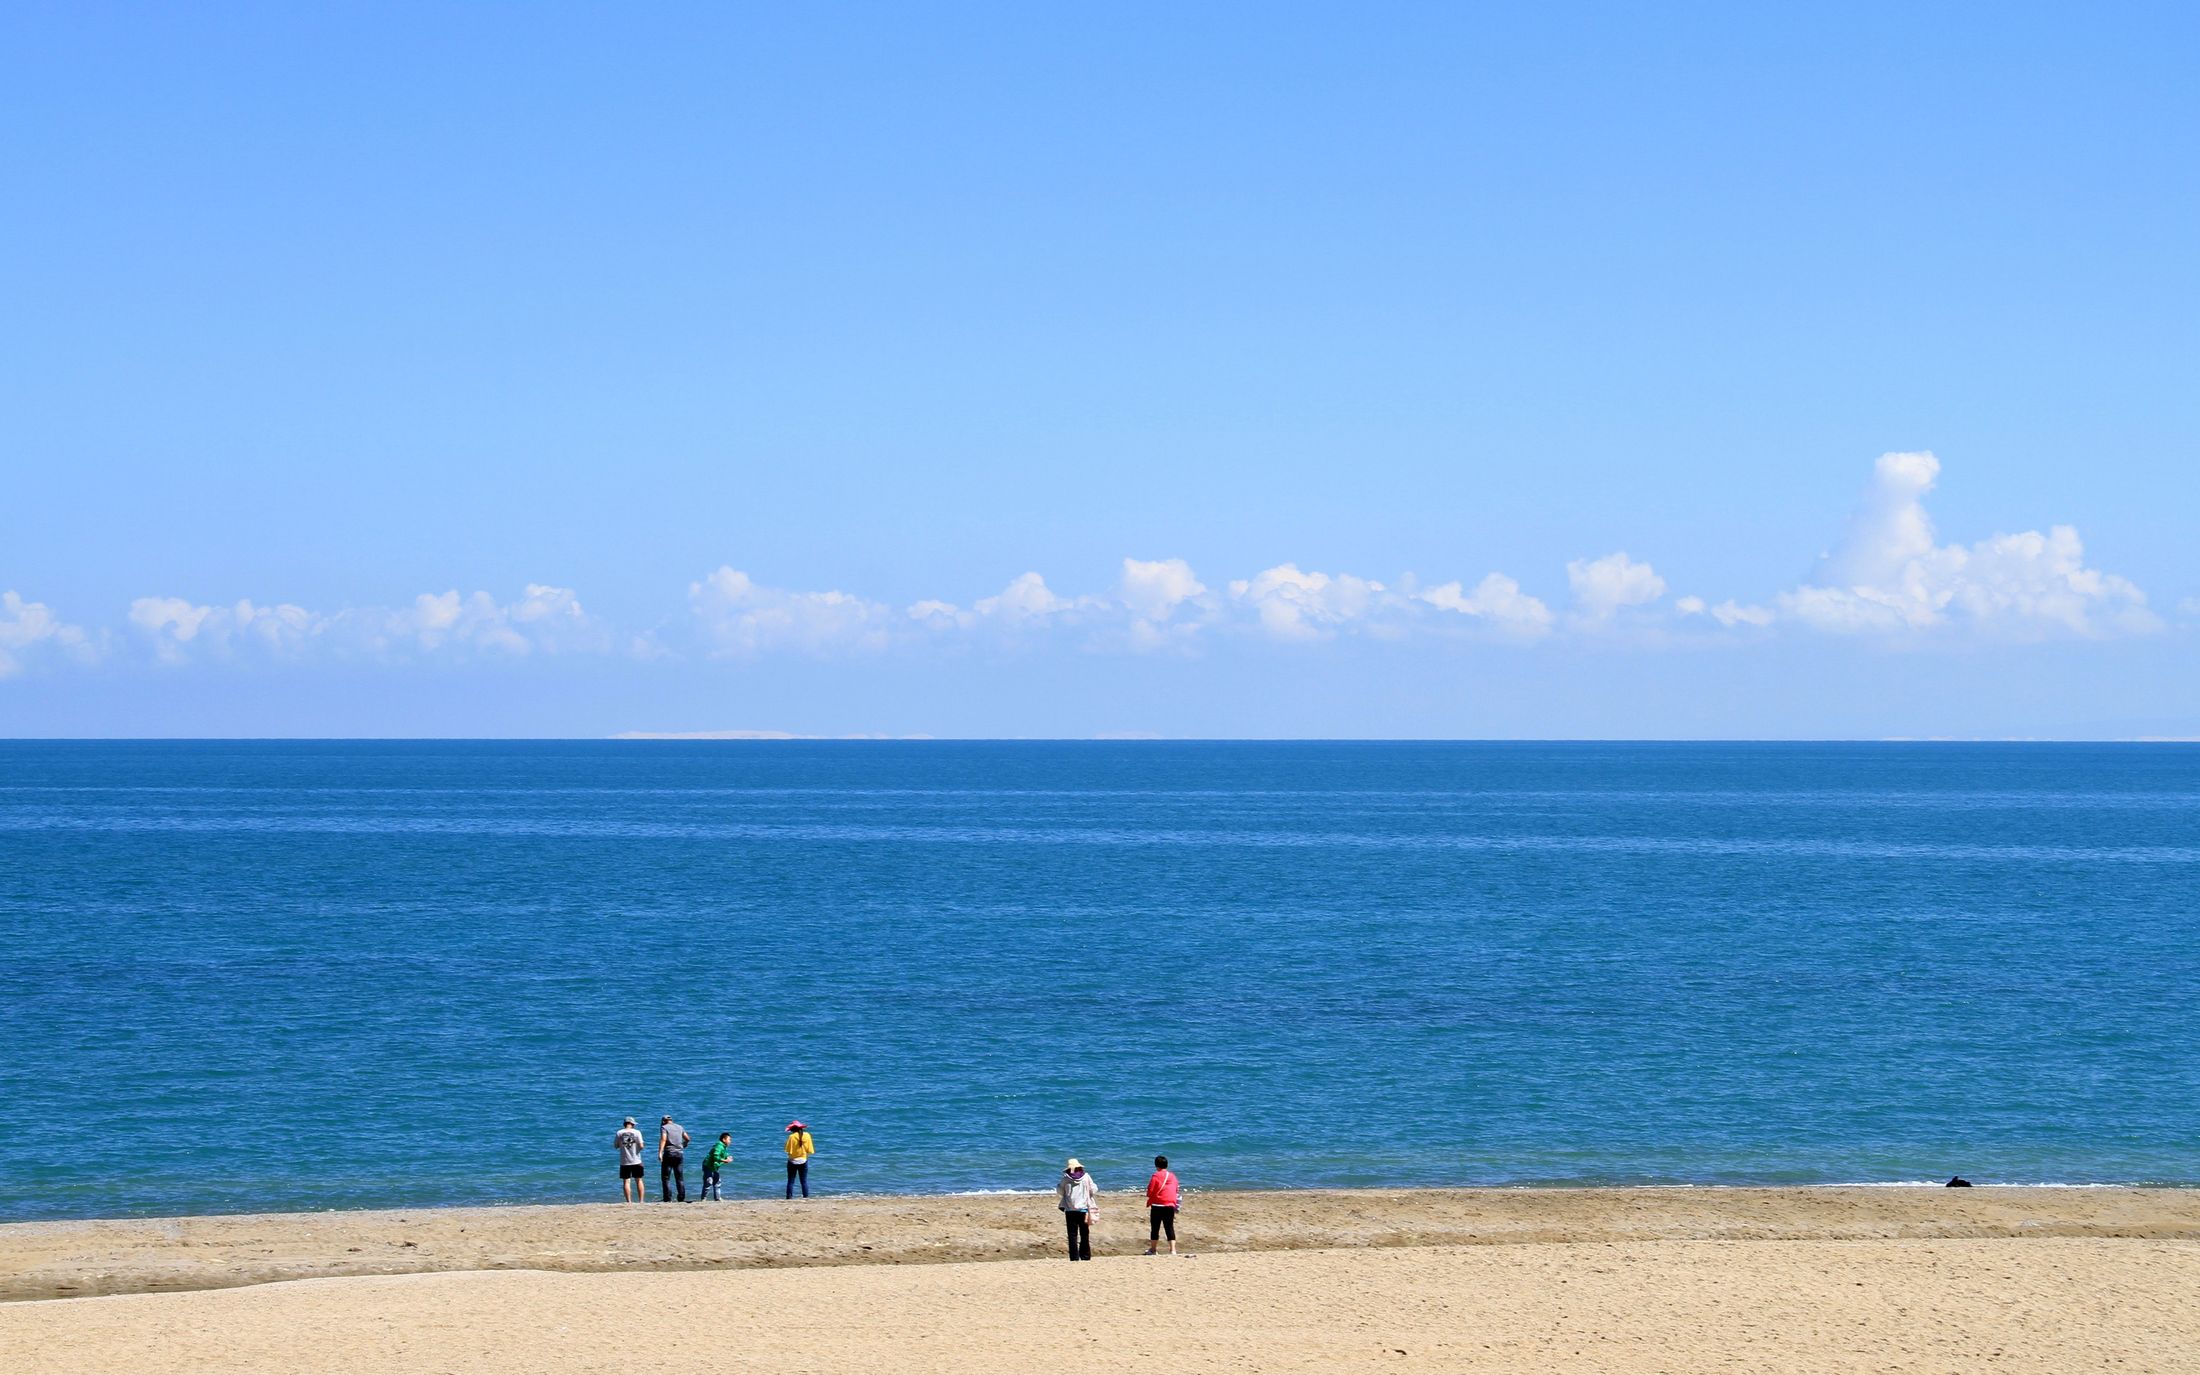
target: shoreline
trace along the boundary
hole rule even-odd
[[[292,1280],[501,1271],[620,1273],[913,1265],[1051,1259],[1063,1244],[1050,1193],[843,1196],[679,1204],[537,1204],[0,1223],[0,1303],[237,1288]],[[2059,1238],[2200,1241],[2200,1189],[2112,1186],[1823,1185],[1786,1187],[1658,1186],[1617,1187],[1187,1191],[1180,1228],[1185,1250],[1200,1255],[1290,1251],[1685,1242],[1817,1242]],[[1142,1253],[1147,1233],[1141,1192],[1106,1193],[1094,1230],[1095,1253],[1109,1257]]]
[[[1605,1182],[1565,1180],[1506,1183],[1363,1185],[1226,1185],[1199,1190],[1206,1196],[1417,1194],[1490,1195],[1521,1193],[1557,1195],[1587,1193],[1809,1193],[1839,1190],[1924,1190],[1945,1188],[1945,1181],[1933,1179],[1798,1182]],[[0,1218],[0,1239],[12,1228],[175,1223],[254,1218],[336,1218],[382,1214],[430,1215],[460,1211],[491,1212],[518,1209],[594,1208],[608,1202],[594,1197],[586,1199],[478,1199],[469,1201],[339,1205],[310,1208],[242,1208],[208,1212],[141,1213]],[[1018,1187],[876,1192],[850,1188],[815,1194],[810,1203],[1054,1198],[1055,1189]],[[1971,1181],[1968,1187],[1984,1192],[2093,1191],[2200,1195],[2200,1180],[2190,1181]],[[747,1205],[783,1202],[779,1195],[767,1192],[726,1198],[725,1202]],[[650,1205],[655,1206],[656,1176],[649,1177]]]

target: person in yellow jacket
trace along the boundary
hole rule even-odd
[[[796,1120],[788,1124],[784,1147],[787,1173],[786,1198],[792,1199],[798,1179],[805,1199],[809,1198],[808,1165],[815,1152],[814,1140],[803,1122]]]

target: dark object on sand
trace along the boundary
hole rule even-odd
[[[1974,1187],[1971,1182],[1958,1175],[1951,1178],[1944,1187],[1952,1188],[1963,1187]]]

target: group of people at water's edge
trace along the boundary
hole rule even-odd
[[[660,1202],[688,1202],[684,1173],[684,1156],[693,1137],[669,1113],[661,1116],[657,1149],[660,1179]],[[646,1179],[643,1158],[648,1143],[632,1117],[626,1117],[613,1142],[619,1165],[622,1199],[630,1204],[646,1201]],[[815,1154],[815,1142],[804,1123],[798,1119],[788,1123],[783,1148],[786,1166],[786,1197],[792,1199],[798,1185],[804,1198],[809,1198],[809,1163]],[[721,1132],[706,1154],[702,1170],[701,1199],[721,1200],[722,1173],[732,1154],[732,1133]]]
[[[1056,1188],[1057,1203],[1065,1222],[1069,1260],[1075,1261],[1092,1259],[1091,1227],[1099,1212],[1100,1188],[1076,1157],[1067,1161]],[[1177,1254],[1176,1222],[1181,1200],[1181,1183],[1170,1169],[1167,1155],[1154,1157],[1154,1171],[1148,1180],[1146,1194],[1149,1228],[1147,1255],[1155,1255],[1165,1232],[1171,1256]]]
[[[1078,1159],[1069,1158],[1055,1188],[1058,1208],[1064,1218],[1069,1260],[1075,1261],[1092,1259],[1091,1227],[1099,1212],[1100,1188]],[[1181,1185],[1165,1156],[1156,1156],[1146,1192],[1149,1227],[1148,1255],[1155,1255],[1165,1234],[1170,1255],[1177,1254],[1176,1222],[1181,1202]],[[658,1149],[661,1202],[688,1202],[684,1174],[684,1155],[693,1137],[667,1113],[660,1118]],[[633,1117],[626,1117],[613,1142],[619,1160],[622,1200],[633,1204],[646,1200],[646,1179],[643,1158],[647,1143]],[[809,1197],[808,1166],[815,1153],[814,1138],[798,1118],[787,1125],[783,1149],[786,1165],[786,1198],[792,1199],[798,1184],[804,1199]],[[721,1177],[732,1150],[730,1132],[722,1132],[709,1149],[703,1167],[701,1199],[722,1200]]]

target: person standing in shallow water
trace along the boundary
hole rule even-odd
[[[1072,1262],[1092,1259],[1090,1228],[1092,1220],[1096,1217],[1099,1192],[1096,1183],[1076,1158],[1069,1158],[1057,1186],[1058,1207],[1063,1214],[1066,1228],[1069,1257]]]
[[[626,1117],[622,1128],[615,1134],[614,1145],[618,1158],[623,1202],[631,1203],[645,1202],[646,1182],[642,1158],[646,1142],[632,1117]]]
[[[684,1151],[691,1138],[688,1132],[668,1114],[661,1117],[659,1153],[660,1163],[660,1202],[674,1201],[673,1188],[677,1182],[677,1201],[686,1202],[684,1179]]]
[[[799,1180],[802,1195],[806,1200],[810,1195],[808,1180],[808,1166],[815,1153],[814,1140],[803,1122],[798,1119],[789,1123],[784,1148],[787,1169],[786,1198],[793,1198],[796,1185]]]
[[[722,1132],[709,1149],[703,1167],[701,1198],[708,1200],[722,1201],[721,1186],[721,1174],[731,1154],[730,1132]]]
[[[1171,1256],[1177,1255],[1175,1225],[1181,1193],[1180,1182],[1169,1168],[1167,1156],[1157,1156],[1154,1161],[1155,1171],[1149,1180],[1147,1195],[1149,1210],[1149,1246],[1145,1254],[1150,1256],[1157,1254],[1159,1239],[1165,1229]]]

